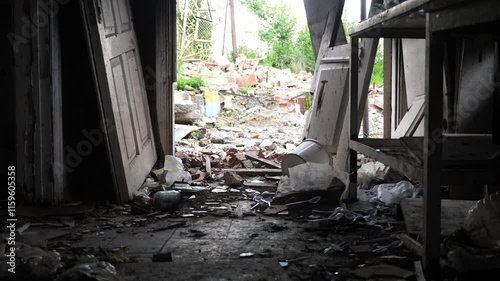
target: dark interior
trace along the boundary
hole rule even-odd
[[[100,127],[100,116],[98,99],[94,85],[92,70],[90,63],[83,23],[78,1],[70,1],[67,5],[60,5],[60,26],[62,73],[64,153],[66,171],[67,187],[69,192],[65,192],[67,199],[76,200],[102,200],[107,199],[112,200],[112,180],[103,131]]]
[[[15,119],[15,105],[14,78],[14,54],[9,39],[12,35],[12,19],[10,2],[1,0],[0,5],[0,84],[2,87],[2,92],[1,113],[2,111],[1,126],[2,136],[0,139],[2,167],[13,165],[15,165],[16,134]],[[4,198],[7,194],[1,193],[0,198]]]

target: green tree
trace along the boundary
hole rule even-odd
[[[297,22],[296,18],[291,15],[289,7],[283,3],[275,5],[269,5],[266,0],[243,0],[243,3],[257,16],[263,21],[259,33],[259,38],[264,42],[268,44],[270,50],[266,58],[265,63],[274,67],[280,68],[289,67],[293,59],[290,55],[293,53],[295,29]]]
[[[294,53],[293,55],[294,59],[291,65],[292,71],[297,72],[301,70],[305,70],[309,72],[314,72],[315,66],[315,62],[314,53],[310,35],[307,24],[298,33],[297,38],[294,45]]]

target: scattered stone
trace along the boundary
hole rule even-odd
[[[244,181],[244,179],[240,176],[234,172],[225,172],[224,175],[224,180],[225,184],[231,187],[241,186]]]

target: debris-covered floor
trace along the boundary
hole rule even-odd
[[[91,254],[100,261],[107,261],[114,265],[122,280],[226,280],[349,280],[364,279],[374,272],[373,266],[392,265],[400,269],[388,267],[380,269],[403,278],[413,275],[414,263],[419,258],[401,241],[401,235],[404,231],[402,222],[394,219],[391,208],[372,208],[369,202],[354,204],[349,212],[338,209],[340,216],[330,216],[335,207],[335,200],[341,194],[337,191],[301,194],[284,197],[272,202],[272,208],[262,204],[252,209],[256,202],[253,197],[256,191],[272,193],[276,188],[252,189],[242,188],[240,192],[215,193],[211,191],[182,192],[182,204],[177,211],[152,211],[146,214],[134,214],[130,205],[84,204],[51,211],[53,214],[27,209],[31,216],[21,221],[27,224],[25,230],[21,229],[18,242],[59,253],[62,262],[56,273],[62,273],[73,265],[84,262]],[[32,260],[24,265],[18,265],[21,272],[34,274],[23,280],[40,280],[54,264]],[[296,204],[285,207],[287,203],[307,200],[318,196],[322,199],[317,202]],[[21,250],[18,257],[23,258]],[[333,219],[321,220],[329,217]]]
[[[4,255],[0,264],[1,279],[30,280],[274,280],[422,280],[420,264],[422,250],[421,223],[421,198],[411,198],[412,209],[405,210],[395,193],[373,185],[388,183],[397,190],[407,197],[421,197],[421,186],[380,163],[362,156],[358,157],[358,202],[340,206],[339,200],[344,189],[329,178],[320,189],[313,188],[315,180],[324,177],[312,175],[329,164],[314,165],[293,163],[289,177],[283,176],[282,161],[304,143],[303,134],[307,114],[294,98],[302,91],[288,87],[269,95],[257,86],[255,94],[243,95],[223,91],[224,100],[217,118],[198,118],[196,122],[175,126],[176,156],[168,156],[154,168],[142,187],[137,190],[128,204],[116,205],[107,202],[73,201],[57,208],[21,205],[16,211],[17,221],[15,230],[2,227],[3,238],[0,249]],[[452,208],[443,211],[447,239],[443,245],[443,260],[466,273],[461,279],[455,272],[448,273],[452,280],[468,280],[479,273],[468,274],[469,269],[496,267],[498,256],[494,250],[481,251],[467,245],[468,241],[457,232],[465,217],[465,212],[476,201],[442,202]],[[379,135],[381,108],[376,102],[383,96],[377,91],[372,91],[369,97],[372,134]],[[9,235],[15,235],[16,275],[6,274],[11,256]],[[190,102],[183,113],[191,113],[201,105]],[[184,92],[189,99],[200,100],[201,93]],[[302,166],[301,177],[293,176],[292,169],[298,171]]]

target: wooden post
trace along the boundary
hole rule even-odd
[[[155,64],[156,74],[155,106],[157,114],[157,122],[159,138],[156,142],[158,147],[157,151],[159,159],[163,159],[165,155],[173,155],[174,151],[174,119],[173,92],[172,85],[175,81],[176,61],[176,46],[175,41],[176,26],[175,22],[176,18],[176,1],[156,1],[155,28],[155,38],[156,60]]]
[[[351,37],[351,45],[350,68],[350,87],[349,91],[350,101],[350,125],[349,129],[350,141],[358,141],[359,128],[358,121],[358,64],[359,59],[358,55],[359,49],[358,51],[359,37]],[[350,184],[345,188],[349,188],[347,195],[346,201],[353,201],[356,199],[357,173],[357,151],[350,149],[349,166],[349,180]]]
[[[222,51],[221,55],[224,55],[225,53],[225,44],[226,32],[227,16],[228,4],[229,6],[229,0],[226,0],[225,16],[224,21],[224,25],[223,38],[222,47]]]
[[[440,229],[441,207],[441,171],[442,149],[443,87],[443,39],[437,34],[430,31],[431,22],[430,15],[427,13],[426,26],[426,72],[425,123],[424,146],[424,193],[423,242],[424,252],[423,261],[424,271],[435,279],[439,274],[440,270]]]
[[[388,38],[384,38],[384,106],[383,110],[384,120],[384,138],[391,138],[391,122],[392,108],[391,110],[392,102],[392,44],[392,40]]]
[[[230,0],[230,4],[231,20],[231,31],[232,37],[233,55],[233,62],[235,62],[238,54],[237,50],[236,37],[235,17],[234,4],[234,0]]]
[[[166,146],[164,151],[166,155],[175,155],[174,128],[175,119],[174,106],[174,94],[173,85],[176,80],[177,75],[176,71],[177,61],[177,51],[176,47],[177,37],[177,31],[176,24],[177,20],[176,11],[176,1],[160,1],[163,2],[168,2],[168,18],[166,23],[168,28],[167,45],[167,66],[168,64],[167,75],[166,95],[167,113],[166,119],[167,123],[166,130],[167,133]]]
[[[181,43],[180,50],[181,54],[183,54],[185,45],[186,43],[186,38],[187,18],[188,14],[189,0],[185,0],[184,2],[183,13],[183,21],[181,39]]]

